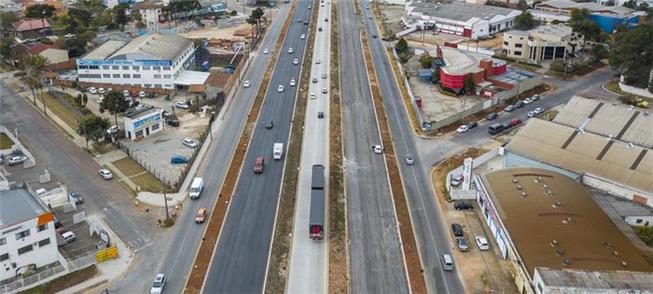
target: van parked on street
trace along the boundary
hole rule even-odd
[[[198,199],[203,189],[203,180],[201,177],[197,177],[195,178],[194,178],[191,184],[189,195],[190,199]]]

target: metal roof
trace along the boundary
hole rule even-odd
[[[46,207],[31,193],[25,188],[14,188],[16,189],[0,190],[0,228],[4,228],[39,216],[40,215],[48,211]]]
[[[639,293],[632,291],[643,290],[650,291],[653,287],[653,273],[649,273],[625,271],[614,271],[592,272],[573,270],[566,269],[562,270],[546,268],[536,268],[545,285],[555,287],[570,287],[584,289],[592,289],[614,293]]]
[[[483,5],[478,5],[461,2],[454,2],[446,4],[438,4],[413,2],[410,6],[415,7],[413,11],[421,13],[428,16],[439,17],[445,19],[450,19],[462,22],[466,22],[474,18],[489,20],[498,15],[507,15],[517,10],[493,6]]]
[[[115,40],[109,40],[104,43],[84,56],[82,59],[97,60],[104,60],[108,58],[115,52],[124,46],[127,42]]]
[[[325,202],[324,195],[324,190],[311,190],[310,214],[309,219],[310,223],[308,224],[311,225],[316,224],[324,226],[325,221],[324,212],[325,207],[324,200]]]
[[[565,175],[544,169],[534,168],[511,168],[491,172],[481,175],[482,181],[511,240],[529,273],[533,276],[535,267],[563,268],[599,271],[625,270],[630,271],[653,271],[653,267],[645,259],[639,249],[632,244],[593,200],[591,195],[583,186]]]
[[[152,60],[174,60],[178,58],[188,46],[192,46],[192,42],[188,39],[177,35],[165,34],[149,34],[137,38],[128,43],[123,47],[112,55],[109,59],[131,59],[130,55],[140,56],[145,59]]]

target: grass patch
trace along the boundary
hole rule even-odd
[[[5,133],[0,133],[0,150],[9,149],[11,148],[14,143]]]
[[[81,117],[75,113],[68,108],[62,103],[55,98],[49,93],[44,93],[41,97],[41,102],[45,101],[46,108],[48,112],[52,112],[58,117],[72,129],[75,130],[78,126],[78,121]]]
[[[162,191],[166,193],[170,193],[174,192],[171,187],[168,186],[163,183],[146,170],[135,161],[127,157],[113,162],[112,164],[124,174],[130,178],[130,180],[140,188],[140,191],[147,191],[157,193]]]
[[[408,90],[404,82],[404,78],[398,65],[397,61],[394,57],[393,50],[392,48],[386,48],[388,57],[392,68],[396,83],[399,87],[402,99],[409,115],[413,129],[416,133],[421,135],[425,135],[422,131],[420,125],[419,120],[416,113],[409,95]]]
[[[111,163],[117,168],[124,174],[129,177],[143,172],[147,170],[142,167],[135,161],[127,157],[124,158],[113,162]]]
[[[53,293],[58,292],[95,277],[98,273],[97,269],[95,265],[92,265],[88,267],[68,274],[55,279],[49,282],[27,290],[20,292],[22,294],[30,294],[49,293]]]

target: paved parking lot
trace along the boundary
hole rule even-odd
[[[56,218],[62,223],[63,227],[61,227],[67,231],[71,231],[75,234],[76,238],[75,240],[63,245],[59,243],[59,248],[62,255],[68,260],[73,260],[77,258],[96,251],[97,249],[96,245],[103,241],[96,235],[91,236],[89,224],[85,221],[75,224],[73,222],[73,215],[82,212],[81,208],[72,212],[66,213],[60,208],[55,208],[54,211]]]

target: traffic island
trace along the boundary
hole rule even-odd
[[[272,245],[270,253],[266,282],[265,293],[282,293],[286,288],[289,269],[289,262],[293,230],[293,218],[295,214],[295,209],[298,179],[300,163],[307,102],[306,97],[310,80],[316,25],[317,21],[311,21],[304,56],[299,84],[301,86],[297,94],[291,127],[291,134],[289,140],[284,172]],[[318,8],[312,10],[312,19],[317,20]],[[315,0],[312,7],[318,7],[319,2]]]
[[[389,127],[385,113],[381,94],[379,89],[377,76],[374,67],[366,33],[363,30],[361,36],[364,54],[374,105],[377,115],[377,120],[385,152],[386,163],[391,190],[401,238],[401,242],[411,290],[412,293],[427,293],[421,262],[417,248],[408,207],[404,193],[403,186],[397,163]]]
[[[297,2],[293,2],[288,15],[281,29],[280,35],[275,46],[274,54],[271,58],[268,64],[256,96],[252,105],[246,122],[231,159],[230,166],[224,179],[223,184],[205,230],[203,237],[196,255],[190,272],[187,278],[186,284],[183,293],[190,294],[200,293],[216,246],[219,234],[226,216],[226,212],[235,188],[240,170],[261,108],[269,82],[279,54],[281,54],[281,47],[286,34],[292,20],[292,16],[296,8]]]
[[[344,183],[343,158],[342,118],[339,67],[339,51],[338,16],[336,3],[332,3],[331,14],[331,76],[331,93],[335,93],[330,101],[330,119],[329,124],[330,128],[329,167],[328,227],[329,245],[329,268],[328,289],[329,293],[348,293],[348,284],[349,278],[346,245],[346,225]]]

